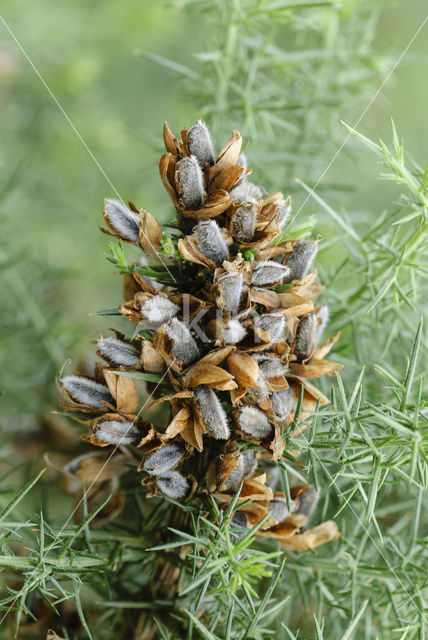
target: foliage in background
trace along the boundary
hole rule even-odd
[[[427,482],[426,455],[426,390],[423,386],[426,357],[422,328],[417,329],[426,301],[426,172],[405,159],[397,139],[390,151],[373,142],[368,145],[381,156],[394,180],[402,185],[404,194],[393,207],[345,215],[342,186],[364,189],[356,175],[343,175],[339,185],[323,181],[312,194],[311,190],[348,132],[338,123],[339,117],[352,125],[384,71],[385,58],[375,59],[370,46],[376,15],[367,15],[367,3],[300,3],[233,1],[218,3],[184,2],[181,13],[169,8],[168,42],[161,47],[164,66],[171,60],[181,63],[190,104],[174,99],[180,86],[170,68],[167,73],[169,98],[161,93],[142,95],[132,112],[129,95],[113,100],[123,86],[111,58],[104,68],[105,42],[101,39],[89,60],[97,60],[95,85],[116,88],[106,95],[115,107],[101,118],[102,132],[90,121],[82,136],[102,151],[110,169],[125,163],[119,174],[119,190],[133,188],[145,201],[155,170],[141,183],[141,173],[159,153],[151,144],[150,132],[159,126],[149,111],[162,104],[162,116],[178,125],[205,107],[207,121],[221,131],[244,121],[241,131],[254,137],[248,155],[260,182],[281,184],[291,189],[296,211],[310,194],[296,222],[306,225],[312,212],[318,213],[315,231],[323,234],[319,263],[328,294],[324,300],[334,310],[331,328],[344,330],[338,354],[345,366],[343,381],[331,390],[333,404],[313,421],[307,438],[290,436],[289,446],[301,451],[305,469],[285,463],[287,471],[332,486],[323,496],[317,517],[338,516],[343,535],[333,554],[322,549],[312,556],[287,555],[284,572],[274,573],[256,585],[256,594],[242,587],[234,593],[228,586],[233,555],[226,527],[221,530],[196,518],[192,551],[184,562],[182,596],[177,603],[157,602],[159,638],[181,638],[184,624],[189,638],[351,638],[424,639],[424,560],[423,497]],[[5,511],[1,562],[7,571],[20,572],[12,586],[22,596],[14,604],[22,610],[40,607],[40,597],[75,598],[78,606],[58,605],[73,637],[89,637],[84,617],[94,637],[118,637],[135,630],[135,602],[150,585],[151,568],[156,559],[162,563],[169,551],[145,552],[162,513],[147,523],[137,493],[124,483],[128,497],[125,518],[100,529],[61,527],[67,518],[53,513],[49,524],[34,517],[27,521],[30,510],[25,498],[12,517]],[[88,290],[86,301],[103,281],[93,255],[102,251],[95,226],[99,195],[107,191],[102,179],[85,166],[66,188],[49,241],[65,252],[71,201],[83,210],[85,237],[74,259],[83,261],[82,278],[59,303],[65,317],[81,315],[81,304],[75,291]],[[2,264],[32,274],[31,291],[44,312],[46,336],[57,332],[64,351],[78,331],[71,321],[69,333],[52,325],[50,296],[45,306],[37,288],[50,279],[59,254],[42,247],[40,281],[24,252],[7,254]],[[28,214],[30,201],[40,200],[49,212],[32,221],[22,244],[31,253],[59,209],[48,189],[57,191],[51,179],[39,193],[32,182],[21,184],[11,209]],[[30,315],[26,310],[26,333],[18,331],[6,353],[33,360],[29,367],[47,384],[59,367],[47,361],[42,332],[33,350],[27,347],[34,335]],[[37,149],[55,107],[45,109],[46,97],[38,87],[36,109],[27,74],[20,80],[32,150]],[[106,34],[110,52],[124,47],[120,37],[110,46],[117,13],[95,4],[91,19],[110,26]],[[131,131],[146,151],[143,162],[138,144],[130,149],[119,125],[123,111],[139,132]],[[137,41],[141,22],[130,9],[126,24],[120,23],[136,46],[151,49],[150,43]],[[198,30],[207,45],[193,62],[184,35]],[[11,368],[2,387],[13,392],[14,404],[21,402],[18,371]],[[169,214],[164,198],[150,192],[151,210],[166,220]],[[3,502],[14,492],[20,472],[6,483]],[[272,134],[282,143],[274,157],[266,152]],[[58,169],[59,177],[81,162],[80,154]],[[9,215],[5,219],[10,239],[18,237]],[[144,113],[144,135],[138,125],[142,103],[149,107]],[[77,81],[73,99],[78,107],[83,86]],[[7,591],[1,604],[7,609],[16,596]],[[3,297],[16,290],[3,278]],[[72,78],[90,77],[85,89],[95,80],[77,69]],[[62,134],[60,156],[72,138]],[[75,10],[77,28],[89,23]],[[66,124],[58,119],[54,133],[67,131]],[[12,314],[7,324],[11,337],[17,318]],[[129,78],[140,79],[141,67],[133,68]],[[155,78],[159,68],[147,65],[144,69]],[[57,81],[62,72],[60,65],[51,76]],[[22,543],[32,551],[23,558]],[[2,454],[10,456],[10,448],[4,443]],[[268,560],[280,568],[281,558]],[[307,186],[295,186],[296,176]],[[108,291],[98,308],[112,296]],[[179,532],[172,537],[181,545]]]

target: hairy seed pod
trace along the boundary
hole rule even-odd
[[[268,386],[267,381],[259,366],[259,371],[257,379],[257,387],[253,387],[249,388],[252,394],[256,399],[260,403],[264,403],[268,400],[269,394]],[[251,356],[254,357],[255,353]]]
[[[268,475],[266,484],[274,491],[278,483],[280,476],[280,471],[278,466],[276,465],[267,465],[266,470],[266,471]]]
[[[270,397],[272,410],[275,420],[279,422],[283,422],[296,407],[296,402],[294,392],[292,388],[288,387],[289,388],[272,393]]]
[[[280,282],[287,277],[289,270],[287,266],[279,264],[278,262],[269,260],[263,261],[256,262],[251,275],[251,282],[254,286],[261,287],[272,285]]]
[[[244,406],[239,409],[237,416],[237,421],[240,428],[244,433],[249,435],[258,440],[262,440],[269,436],[272,430],[272,427],[266,415],[262,411],[255,407],[251,406]]]
[[[199,357],[199,352],[195,341],[186,325],[174,317],[169,322],[164,325],[164,329],[170,339],[174,341],[172,349],[172,354],[186,366],[190,364]]]
[[[143,464],[143,468],[148,474],[157,476],[165,473],[171,470],[179,464],[184,455],[184,449],[176,443],[173,443],[162,446],[146,456]]]
[[[317,243],[313,241],[298,241],[294,251],[286,265],[288,267],[289,271],[286,278],[286,282],[290,282],[301,279],[305,276],[317,252]]]
[[[189,493],[190,487],[189,480],[176,471],[170,471],[157,476],[156,480],[156,484],[158,488],[163,494],[172,499],[178,500],[184,498]]]
[[[295,502],[293,508],[293,512],[297,514],[306,516],[309,518],[313,511],[318,501],[319,496],[313,485],[310,485],[307,491],[302,494]]]
[[[296,334],[294,350],[294,353],[299,363],[309,357],[316,344],[317,336],[317,331],[318,323],[316,314],[309,314],[300,319]]]
[[[255,353],[251,356],[258,361],[259,366],[259,370],[264,376],[268,378],[281,376],[285,374],[287,367],[276,357],[258,353]]]
[[[165,296],[157,295],[145,301],[141,306],[141,311],[148,325],[152,328],[157,328],[177,314],[179,307]]]
[[[227,344],[237,344],[243,340],[247,333],[246,329],[245,329],[237,319],[232,319],[223,325],[221,331],[223,340]]]
[[[247,202],[237,208],[233,216],[232,223],[232,234],[235,240],[239,242],[249,242],[253,239],[257,217],[257,204],[254,202]]]
[[[132,444],[141,439],[141,434],[138,428],[131,421],[103,420],[96,423],[94,428],[94,432],[98,439],[105,443],[109,443],[119,445],[127,445]]]
[[[286,498],[278,496],[269,502],[269,511],[271,511],[271,515],[279,524],[285,520],[289,517],[290,513],[288,508]]]
[[[204,199],[204,193],[203,176],[201,168],[197,159],[194,155],[189,157],[185,157],[178,161],[176,169],[178,183],[182,199],[187,210],[195,210],[201,207]]]
[[[108,337],[104,338],[101,338],[97,341],[99,352],[107,361],[117,366],[126,366],[128,367],[138,365],[140,362],[140,353],[137,347],[129,343],[114,337]]]
[[[197,158],[203,166],[206,162],[213,166],[214,162],[214,152],[210,135],[208,128],[203,120],[198,120],[187,133],[187,145],[189,153]]]
[[[216,264],[216,266],[221,266],[225,260],[229,259],[229,252],[218,225],[214,220],[203,220],[193,229],[197,240],[197,245],[202,254]]]
[[[73,375],[64,377],[61,381],[64,388],[75,402],[87,405],[97,409],[105,408],[103,401],[113,403],[114,401],[107,386],[85,377]]]
[[[140,219],[139,215],[127,207],[120,201],[116,199],[105,199],[105,215],[112,228],[124,239],[133,242],[139,242],[139,231]]]
[[[247,533],[248,526],[248,522],[247,515],[242,511],[235,511],[231,519],[234,526],[231,527],[231,531],[230,536],[232,543],[238,542],[244,538]],[[235,559],[238,561],[242,554],[239,553],[235,555]]]
[[[257,201],[261,198],[267,195],[267,191],[262,187],[254,184],[245,180],[244,180],[230,190],[230,197],[236,202],[247,202],[252,200]]]
[[[246,171],[247,167],[247,159],[245,154],[243,153],[241,153],[238,158],[236,164],[243,167]]]
[[[253,473],[257,465],[254,454],[256,452],[249,450],[240,453],[235,466],[231,473],[225,481],[225,487],[227,491],[236,491],[243,480]]]
[[[241,273],[237,272],[228,272],[218,277],[217,283],[222,287],[222,296],[224,300],[225,306],[232,316],[238,312],[242,293],[243,283],[243,277]]]
[[[272,313],[270,314],[264,314],[258,317],[254,323],[255,327],[269,333],[271,342],[275,345],[282,336],[285,328],[285,320],[284,316],[279,313]]]
[[[287,204],[281,204],[277,206],[276,212],[279,212],[278,221],[279,226],[282,230],[287,225],[290,219],[291,212],[292,208],[291,205]]]
[[[196,402],[200,413],[201,419],[208,433],[216,439],[224,440],[230,438],[230,431],[226,414],[217,396],[211,388],[203,385],[194,389]]]
[[[317,335],[317,342],[319,341],[326,326],[328,322],[329,318],[329,309],[327,305],[323,305],[325,306],[320,307],[319,312],[318,310],[317,316],[321,321],[321,323],[317,325],[316,333]]]

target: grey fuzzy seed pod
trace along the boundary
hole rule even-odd
[[[222,294],[226,308],[232,315],[236,314],[239,308],[243,286],[243,277],[241,273],[237,272],[227,272],[218,278],[217,282],[222,288]]]
[[[114,400],[107,386],[91,379],[80,376],[72,375],[63,378],[61,382],[63,386],[75,402],[87,405],[97,409],[106,408],[102,401],[106,401],[110,403],[114,403]]]
[[[214,162],[214,152],[210,135],[208,128],[203,120],[198,120],[187,133],[187,144],[189,153],[197,158],[203,166],[206,162],[213,166]]]
[[[140,364],[140,352],[136,347],[129,343],[113,337],[107,337],[98,339],[98,346],[100,354],[108,361],[118,366],[134,366]]]
[[[286,498],[279,496],[271,500],[269,504],[269,511],[271,511],[271,515],[279,524],[285,520],[289,517],[290,513],[288,508]]]
[[[289,271],[288,267],[277,262],[269,260],[256,262],[256,263],[253,269],[251,277],[251,283],[255,286],[262,287],[272,285],[281,281],[288,277]]]
[[[184,449],[176,443],[173,443],[162,446],[146,456],[143,465],[143,469],[151,475],[161,475],[171,470],[179,464],[184,455]]]
[[[272,430],[272,427],[266,415],[262,411],[255,407],[251,406],[243,406],[239,411],[237,415],[237,421],[239,426],[242,431],[258,440],[262,440],[269,436]]]
[[[281,376],[285,374],[287,368],[278,358],[274,356],[270,356],[258,353],[255,353],[251,356],[258,361],[259,366],[259,370],[266,378]]]
[[[295,394],[292,388],[288,387],[287,389],[284,389],[277,392],[273,392],[270,397],[272,410],[275,420],[281,422],[285,420],[291,412],[296,406]]]
[[[258,387],[252,387],[249,389],[253,395],[259,403],[265,402],[268,398],[269,394],[266,379],[259,366],[259,373],[257,379],[257,383]],[[253,358],[255,354],[252,354]]]
[[[257,217],[257,204],[253,202],[247,202],[237,208],[233,216],[232,223],[232,234],[235,240],[239,242],[249,242],[253,239]]]
[[[269,333],[271,342],[274,344],[281,338],[285,328],[285,320],[284,316],[279,313],[272,313],[270,314],[264,314],[258,317],[254,323],[255,327]]]
[[[156,484],[158,488],[163,494],[172,499],[178,500],[184,498],[189,493],[190,487],[189,480],[176,471],[169,471],[156,477]]]
[[[243,167],[245,169],[247,169],[247,159],[245,154],[243,153],[242,152],[239,156],[237,161],[236,164]]]
[[[280,228],[283,229],[289,221],[291,213],[292,208],[291,205],[281,204],[282,205],[277,205],[277,212],[279,212],[278,223]]]
[[[208,433],[216,439],[224,440],[229,438],[230,431],[226,414],[217,396],[211,388],[203,385],[194,389],[196,400],[202,421]]]
[[[233,526],[231,531],[230,536],[232,543],[235,543],[243,539],[247,533],[248,525],[248,520],[245,512],[241,511],[235,511],[230,521],[236,526]],[[239,553],[234,556],[237,560],[243,555]]]
[[[320,307],[319,312],[318,310],[317,316],[321,321],[321,323],[317,325],[316,332],[317,342],[319,341],[326,326],[328,322],[329,318],[329,310],[328,306],[324,305],[325,306]]]
[[[227,491],[236,491],[243,480],[253,473],[257,465],[254,454],[256,452],[250,450],[240,453],[235,466],[231,473],[225,481],[225,487]]]
[[[317,338],[317,326],[318,328],[317,317],[315,314],[309,314],[300,319],[296,334],[294,350],[295,355],[299,361],[305,360],[310,354],[316,344]]]
[[[189,157],[185,157],[178,161],[176,168],[178,183],[180,191],[186,209],[193,210],[200,208],[203,202],[205,193],[204,194],[203,174],[199,162],[194,155]]]
[[[236,202],[246,202],[252,200],[256,201],[263,197],[267,195],[267,191],[262,187],[254,184],[245,180],[244,180],[230,190],[230,197]]]
[[[176,315],[179,310],[178,306],[166,297],[161,295],[157,295],[145,301],[141,306],[141,311],[144,316],[147,323],[152,328],[157,328],[172,317]]]
[[[97,423],[94,430],[95,435],[102,441],[118,445],[127,445],[131,444],[137,440],[141,439],[141,435],[139,430],[133,423],[129,421],[104,420]]]
[[[297,514],[306,516],[309,518],[313,511],[319,499],[319,495],[315,489],[314,486],[310,485],[308,490],[298,499],[295,502],[293,506],[293,512]]]
[[[105,214],[112,227],[125,239],[134,242],[139,242],[139,231],[140,219],[139,215],[127,207],[120,201],[116,199],[105,199]]]
[[[237,344],[243,340],[247,333],[247,331],[241,324],[237,319],[232,319],[223,325],[221,332],[223,340],[227,344]]]
[[[304,277],[308,271],[310,266],[316,255],[317,251],[317,243],[313,241],[298,241],[294,251],[286,265],[289,270],[285,282],[291,282],[294,280],[298,280]]]
[[[164,325],[165,331],[170,339],[174,341],[171,353],[186,366],[190,364],[199,357],[199,351],[195,341],[186,325],[182,322],[175,318],[174,318]]]
[[[216,266],[221,266],[225,260],[229,259],[229,252],[218,225],[214,220],[203,220],[193,229],[197,240],[197,245],[202,254],[216,264]]]

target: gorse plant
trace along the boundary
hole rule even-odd
[[[279,471],[273,462],[282,458],[284,451],[283,431],[300,417],[308,417],[317,405],[327,404],[327,398],[308,381],[338,370],[342,366],[324,359],[338,338],[338,334],[318,346],[328,315],[326,307],[316,306],[312,299],[322,291],[314,271],[308,273],[317,249],[317,242],[288,239],[287,231],[291,207],[281,193],[271,195],[251,181],[241,149],[242,139],[237,130],[215,158],[210,133],[201,120],[181,132],[182,142],[174,136],[166,123],[164,129],[166,151],[159,163],[161,177],[178,213],[176,234],[167,237],[149,212],[107,198],[103,217],[113,236],[142,248],[152,264],[126,264],[127,290],[134,296],[118,309],[137,326],[131,341],[122,334],[98,339],[98,353],[108,364],[96,366],[94,377],[68,374],[60,380],[66,399],[65,410],[91,425],[90,443],[101,448],[114,447],[96,476],[92,457],[79,458],[67,468],[85,482],[90,497],[111,461],[114,466],[117,447],[133,444],[137,449],[127,464],[146,473],[142,484],[156,495],[203,505],[210,494],[223,509],[239,489],[233,519],[242,529],[259,523],[257,535],[275,538],[286,548],[297,550],[311,549],[339,535],[333,521],[308,530],[303,530],[318,497],[313,487],[298,484],[286,494],[275,491]],[[167,421],[142,422],[139,415],[146,406],[152,410],[165,402],[171,407]],[[133,380],[144,380],[151,384],[150,395],[141,407]],[[163,243],[172,257],[157,253]]]

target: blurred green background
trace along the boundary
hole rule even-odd
[[[205,2],[180,3],[131,0],[121,4],[112,0],[79,0],[59,2],[52,0],[2,0],[0,31],[1,122],[0,231],[3,239],[1,253],[1,381],[3,416],[10,416],[7,425],[14,430],[33,420],[35,414],[55,405],[54,375],[70,355],[74,362],[90,350],[89,343],[97,333],[112,323],[89,313],[117,305],[121,300],[121,282],[105,259],[107,240],[99,231],[104,196],[114,196],[114,189],[151,211],[161,222],[172,217],[171,205],[158,177],[157,162],[162,148],[161,129],[165,119],[175,130],[190,125],[202,113],[212,123],[203,88],[188,69],[200,70],[204,63],[202,53],[212,49],[219,34],[215,7],[208,10]],[[275,162],[276,190],[290,191],[297,206],[304,198],[294,178],[299,177],[313,185],[347,134],[339,119],[354,124],[397,57],[403,51],[423,19],[427,4],[422,0],[393,3],[344,2],[344,11],[370,11],[367,33],[377,21],[363,75],[350,79],[353,89],[345,94],[346,104],[337,103],[326,128],[316,101],[287,113],[287,123],[271,120],[274,142],[269,142]],[[393,119],[411,154],[423,164],[427,154],[426,127],[428,29],[426,25],[357,127],[364,134],[390,140],[390,115]],[[353,154],[351,141],[341,152],[317,189],[336,207],[346,207],[356,221],[363,210],[374,220],[396,195],[393,184],[378,182],[379,168],[374,157],[360,150]],[[237,106],[230,118],[217,119],[214,133],[218,147],[233,126],[250,135],[245,143],[263,180],[273,164],[266,161],[265,144],[256,140]],[[299,32],[329,33],[338,60],[342,54],[334,38],[336,25],[309,23],[303,11],[290,32],[286,18],[281,22],[276,40],[287,50],[299,45]],[[308,65],[303,83],[291,63],[285,63],[280,72],[284,74],[284,93],[291,89],[305,96],[319,80]],[[312,164],[301,160],[309,143],[302,138],[301,154],[286,162],[289,147],[298,145],[303,112],[304,123],[319,137]],[[315,212],[318,221],[315,231],[327,235],[336,232],[319,208],[309,200],[299,214],[299,223]],[[147,57],[148,51],[185,67],[182,74]],[[268,33],[273,26],[266,19],[259,29]],[[227,11],[228,3],[218,3],[218,13]],[[206,83],[215,87],[218,78],[208,76]],[[319,74],[331,72],[328,59]],[[359,84],[367,82],[368,91],[359,93]],[[354,31],[362,41],[367,30]],[[196,87],[201,86],[201,95],[195,96]],[[344,59],[345,73],[350,64]]]

